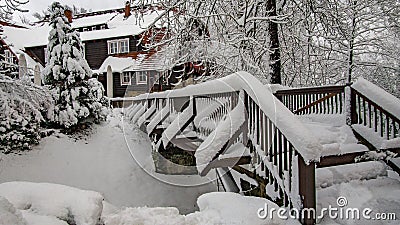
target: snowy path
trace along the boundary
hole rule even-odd
[[[215,185],[211,183],[190,187],[186,187],[171,185],[154,178],[144,171],[132,157],[129,151],[127,144],[131,147],[132,153],[138,158],[148,171],[154,171],[150,153],[151,145],[146,135],[135,129],[131,129],[129,125],[125,127],[126,141],[121,128],[123,124],[113,117],[109,122],[95,127],[94,132],[87,140],[75,140],[61,134],[53,135],[42,140],[40,145],[33,150],[19,155],[0,155],[0,183],[13,181],[51,182],[100,192],[105,196],[106,200],[117,206],[129,206],[133,207],[142,206],[175,206],[183,213],[193,212],[196,208],[196,200],[199,195],[208,192],[215,191]],[[183,183],[187,185],[205,183],[210,179],[197,176],[176,176],[154,175],[171,183]]]

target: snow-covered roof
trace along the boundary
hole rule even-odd
[[[28,39],[27,33],[30,29],[25,28],[10,26],[3,26],[3,34],[4,38],[3,39],[13,53],[14,52],[18,57],[22,54],[24,54],[26,59],[27,65],[28,68],[32,68],[32,69],[37,65],[39,65],[40,69],[43,69],[43,66],[38,63],[27,54],[23,51],[25,46]]]
[[[165,57],[166,51],[160,51],[158,52],[141,52],[133,56],[127,57],[119,57],[109,56],[103,63],[97,71],[99,73],[103,73],[107,72],[108,66],[111,66],[113,72],[117,72],[119,73],[127,71],[151,71],[149,70],[156,71],[163,71],[167,69],[169,65],[167,61],[167,57]]]
[[[120,13],[116,12],[111,12],[113,13],[99,14],[101,15],[86,16],[74,19],[72,24],[72,28],[77,28],[86,27],[104,24],[108,23],[111,20]]]
[[[144,12],[142,16],[138,16],[134,13],[126,19],[123,13],[114,12],[98,15],[90,15],[90,16],[73,19],[71,26],[74,28],[86,27],[103,24],[107,24],[109,29],[88,31],[80,33],[82,41],[86,41],[102,39],[110,39],[115,37],[119,37],[139,35],[147,29],[149,25],[153,24],[156,19],[162,11],[149,10]],[[26,30],[23,36],[25,40],[25,47],[31,47],[47,45],[48,41],[48,35],[51,28],[47,22],[43,24],[38,25]]]
[[[135,64],[135,60],[132,59],[134,58],[128,57],[126,58],[109,56],[103,63],[101,66],[97,71],[97,72],[102,73],[107,72],[108,65],[109,66],[111,66],[113,72],[118,72],[120,73],[124,71]]]

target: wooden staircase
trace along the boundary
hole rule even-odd
[[[128,119],[135,123],[153,139],[157,152],[170,151],[176,148],[182,150],[195,157],[198,171],[201,176],[206,176],[211,170],[216,169],[219,183],[224,185],[225,190],[241,191],[241,184],[234,183],[233,173],[239,173],[257,181],[260,196],[268,198],[280,205],[291,208],[316,208],[316,190],[315,185],[316,169],[356,163],[362,160],[378,160],[366,157],[369,152],[387,153],[388,156],[397,157],[400,152],[400,146],[395,146],[400,138],[400,116],[393,112],[398,106],[391,107],[372,100],[357,85],[304,88],[280,90],[273,93],[249,74],[239,73],[222,79],[188,87],[170,92],[138,96],[127,110]],[[307,115],[346,115],[347,123],[353,130],[360,143],[368,147],[361,151],[326,155],[314,150],[323,148],[319,142],[297,117]],[[389,157],[383,160],[399,174],[399,165]],[[376,147],[376,141],[364,131],[369,131],[385,144]],[[300,221],[305,224],[315,224],[315,218],[304,218]],[[385,92],[385,96],[397,104],[400,100]]]

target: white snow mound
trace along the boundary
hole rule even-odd
[[[0,197],[0,225],[25,225],[27,224],[25,220],[22,217],[21,213],[17,210],[15,208],[7,199],[1,196]]]
[[[43,183],[17,182],[9,182],[0,184],[0,196],[4,196],[13,204],[15,208],[22,210],[28,210],[44,216],[52,216],[70,223],[81,225],[95,225],[99,222],[103,206],[102,207],[103,196],[97,192],[81,190],[75,188],[57,184]]]

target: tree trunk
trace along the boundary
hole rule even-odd
[[[349,42],[349,47],[348,52],[349,50],[348,59],[348,81],[346,81],[350,84],[352,80],[352,75],[354,64],[354,42],[355,38],[356,22],[356,15],[354,14],[358,13],[355,11],[356,4],[357,6],[357,1],[354,1],[352,5],[353,14],[351,15],[353,16],[352,20],[351,29],[351,36]]]
[[[269,61],[270,69],[269,73],[270,77],[270,82],[273,84],[280,84],[282,83],[281,74],[281,67],[280,50],[280,46],[278,32],[278,24],[272,21],[269,22],[268,30],[270,41],[270,50],[269,57],[270,63]],[[268,16],[271,17],[275,17],[277,16],[276,5],[276,0],[268,0],[267,4]]]

